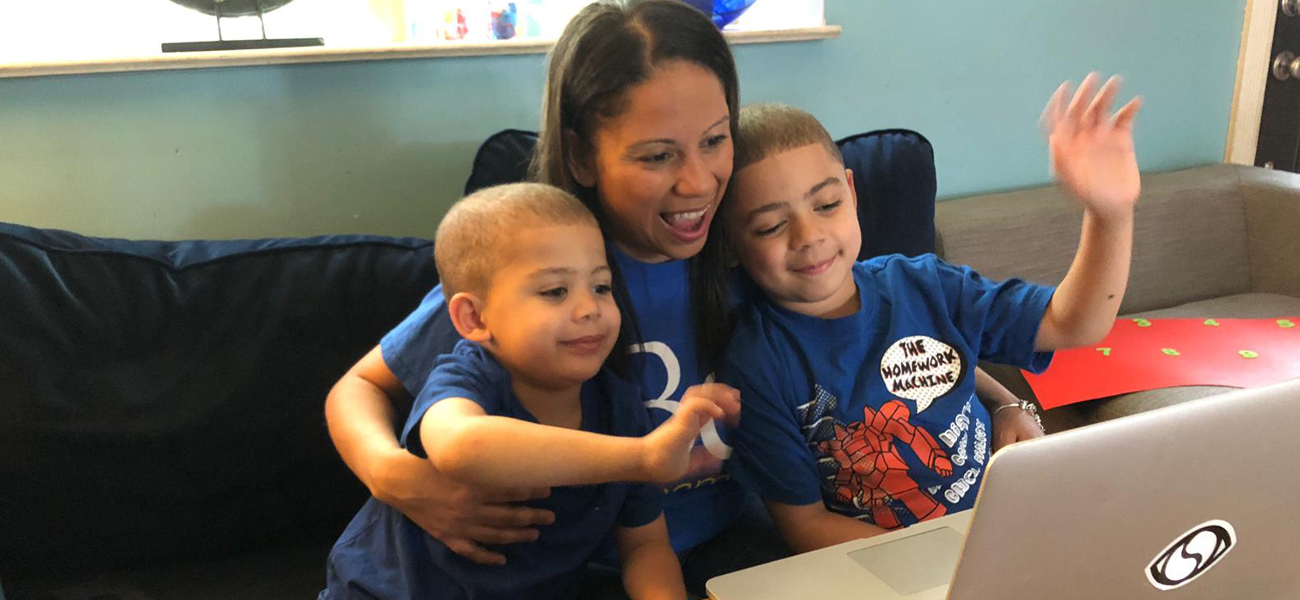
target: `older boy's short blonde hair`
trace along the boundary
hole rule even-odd
[[[520,230],[532,227],[579,224],[598,226],[594,217],[584,204],[571,194],[553,186],[533,183],[518,183],[491,187],[475,192],[453,205],[439,225],[435,239],[435,263],[442,282],[444,296],[449,299],[456,293],[465,292],[485,294],[491,285],[492,275],[500,266],[509,237]]]
[[[741,109],[734,148],[734,172],[738,172],[772,155],[816,143],[822,145],[835,160],[843,164],[843,159],[839,149],[829,134],[817,119],[807,112],[788,105],[773,103],[764,103],[745,106]]]

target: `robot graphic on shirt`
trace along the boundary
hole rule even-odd
[[[910,423],[911,412],[903,402],[892,399],[877,410],[864,406],[864,420],[846,425],[823,418],[821,422],[823,434],[815,445],[819,455],[834,460],[835,472],[826,482],[836,501],[862,511],[870,510],[875,524],[888,530],[902,525],[889,504],[890,499],[900,502],[920,521],[946,514],[946,507],[927,493],[909,476],[907,463],[894,447],[895,439],[909,446],[926,467],[945,477],[952,474],[952,463],[933,436],[925,430]],[[813,402],[825,409],[839,402],[818,385],[819,401]],[[831,424],[832,435],[825,436],[824,424]]]

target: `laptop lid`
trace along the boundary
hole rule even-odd
[[[973,512],[953,514],[880,536],[841,544],[710,579],[709,596],[718,600],[766,600],[820,598],[906,599],[910,600],[996,598],[1114,598],[1192,600],[1227,598],[1300,598],[1300,570],[1294,566],[1300,547],[1300,476],[1292,475],[1290,451],[1299,447],[1292,432],[1300,429],[1300,380],[1231,393],[1058,434],[1004,449],[991,461]],[[949,553],[956,534],[968,532],[956,573]],[[952,586],[931,585],[952,577]]]
[[[1300,549],[1300,477],[1293,472],[1300,419],[1300,379],[1259,388],[1239,391],[1066,432],[1007,448],[993,457],[976,502],[975,513],[949,593],[950,600],[986,598],[1052,598],[1058,600],[1109,598],[1145,599],[1300,598],[1300,570],[1295,559]]]

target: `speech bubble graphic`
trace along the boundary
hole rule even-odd
[[[965,359],[960,352],[948,344],[927,336],[909,336],[894,343],[883,355],[880,368],[886,389],[895,396],[916,401],[918,413],[924,411],[934,400],[950,391],[961,379],[965,366]]]

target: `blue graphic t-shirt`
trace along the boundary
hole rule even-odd
[[[642,343],[632,348],[632,364],[653,428],[671,416],[686,388],[704,382],[708,374],[699,372],[695,349],[694,318],[690,293],[688,262],[683,260],[654,263],[639,262],[615,250],[615,259],[628,288]],[[704,429],[695,447],[687,477],[666,487],[664,512],[673,548],[679,553],[714,537],[731,523],[743,501],[743,490],[721,469],[729,450],[722,424],[712,424]],[[420,306],[379,342],[385,363],[413,396],[418,396],[437,357],[450,351],[460,339],[448,317],[440,284],[425,297]]]
[[[555,511],[556,522],[541,529],[538,541],[494,547],[508,558],[504,566],[481,565],[459,556],[393,508],[371,498],[351,522],[330,553],[326,587],[319,600],[365,599],[408,600],[435,598],[442,600],[479,599],[575,599],[582,569],[616,526],[637,527],[650,523],[661,514],[663,493],[656,485],[613,483],[599,485],[556,487],[548,498],[527,502],[529,506]],[[537,422],[511,392],[509,373],[477,343],[461,340],[452,353],[440,357],[415,402],[401,437],[402,445],[417,456],[426,456],[419,438],[419,422],[434,403],[447,398],[466,398],[480,405],[487,414]],[[650,431],[646,412],[633,399],[634,386],[603,370],[581,388],[582,430],[611,435],[640,436]]]
[[[730,436],[736,450],[728,469],[765,499],[796,506],[822,501],[829,510],[889,529],[971,508],[990,453],[991,429],[989,413],[976,397],[973,370],[981,358],[1037,371],[1047,368],[1052,354],[1033,351],[1038,328],[1054,289],[1013,279],[998,283],[983,278],[968,268],[948,265],[931,254],[912,259],[892,254],[855,264],[852,272],[862,300],[856,314],[836,319],[821,319],[792,312],[761,298],[743,306],[719,378],[742,391],[741,427]]]

